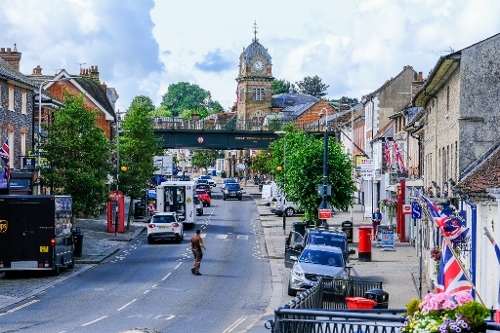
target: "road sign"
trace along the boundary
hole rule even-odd
[[[404,204],[402,208],[403,215],[404,214],[410,214],[412,213],[412,209],[411,205],[407,204]]]
[[[419,203],[415,201],[411,203],[412,209],[412,218],[416,219],[420,219],[422,216],[422,209]]]
[[[319,209],[318,212],[318,218],[321,219],[330,219],[331,217],[331,210],[329,209]]]

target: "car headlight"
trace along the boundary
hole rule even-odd
[[[292,268],[292,273],[291,271],[292,277],[303,279],[301,278],[304,278],[304,272],[301,268],[300,266],[296,265]]]
[[[343,279],[347,279],[349,278],[347,269],[343,269],[339,274],[337,277]]]

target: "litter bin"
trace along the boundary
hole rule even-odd
[[[371,235],[373,227],[369,226],[360,226],[359,228],[358,226],[359,232],[358,255],[359,261],[366,262],[372,261],[371,260],[371,245],[372,237]]]
[[[216,170],[211,170],[211,176],[216,176]]]
[[[145,217],[145,203],[142,201],[135,203],[134,213],[134,217],[137,218]]]
[[[73,242],[74,249],[73,251],[73,255],[76,257],[80,257],[82,256],[83,244],[83,233],[82,233],[80,228],[76,226],[76,230],[72,232]]]
[[[221,173],[221,178],[226,178],[227,177],[226,172],[224,169]]]
[[[303,237],[305,234],[307,224],[302,222],[295,222],[291,225],[293,225],[293,231],[294,231],[302,235]]]
[[[381,289],[370,289],[365,292],[365,298],[370,299],[376,302],[376,304],[373,308],[381,308],[386,309],[388,308],[389,300],[389,294],[383,290]]]
[[[373,309],[374,307],[377,303],[373,300],[361,297],[346,297],[345,299],[347,303],[347,308],[350,309]]]
[[[341,223],[342,232],[343,231],[346,235],[346,236],[348,243],[353,243],[353,223],[350,221],[345,221]]]

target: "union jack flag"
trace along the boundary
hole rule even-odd
[[[438,208],[436,204],[431,201],[427,196],[421,195],[422,199],[424,200],[433,219],[436,225],[441,231],[442,235],[449,239],[453,243],[459,242],[464,240],[468,234],[469,228],[464,225],[459,223],[456,219],[451,219]]]
[[[2,158],[5,163],[5,164],[9,164],[10,158],[10,150],[8,142],[8,138],[3,144],[1,148],[0,149],[0,158]]]
[[[437,278],[436,289],[437,293],[446,292],[450,294],[454,294],[460,291],[472,291],[472,286],[464,272],[461,264],[454,255],[450,247],[450,243],[443,239],[442,249],[439,272]]]
[[[404,162],[402,154],[403,152],[400,146],[397,141],[394,141],[393,148],[395,156],[395,161],[398,166],[400,172],[403,173],[405,170]]]
[[[1,148],[0,149],[0,157],[4,162],[6,165],[6,170],[5,177],[8,183],[10,176],[10,164],[9,166],[10,158],[10,150],[8,142],[8,138],[3,144]]]
[[[384,143],[384,151],[386,162],[388,167],[390,167],[392,166],[391,151],[391,146],[389,141],[387,140],[385,140]]]

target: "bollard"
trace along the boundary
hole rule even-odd
[[[370,226],[360,226],[359,228],[358,226],[359,232],[358,255],[359,261],[363,262],[367,262],[371,261],[371,247],[372,236],[371,238],[372,227]]]

